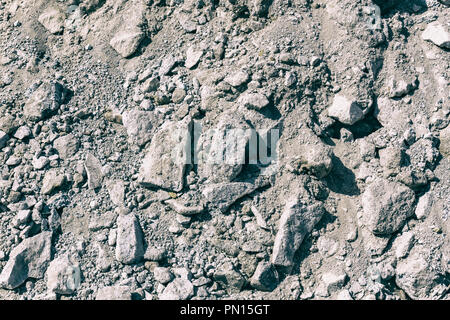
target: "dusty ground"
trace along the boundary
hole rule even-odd
[[[0,299],[395,299],[448,299],[450,248],[447,235],[450,231],[450,89],[450,3],[446,0],[165,0],[2,0],[0,10]],[[250,132],[258,132],[260,146],[269,146],[269,162],[262,154],[252,161]],[[208,154],[227,156],[232,161],[208,163]],[[183,159],[185,146],[188,156],[200,156],[198,161]],[[271,138],[264,144],[265,132],[271,132]]]

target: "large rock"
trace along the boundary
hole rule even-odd
[[[41,233],[30,238],[27,238],[11,251],[8,262],[4,267],[0,276],[0,286],[1,286],[7,289],[13,289],[18,287],[24,283],[29,278],[39,279],[43,278],[49,262],[51,258],[51,248],[52,232],[41,232]]]
[[[188,279],[182,278],[177,278],[169,283],[162,293],[159,296],[159,300],[186,300],[194,295],[194,288],[192,284]]]
[[[127,29],[118,31],[110,41],[110,45],[124,58],[127,58],[133,55],[139,47],[140,44],[144,36],[143,32],[137,27]]]
[[[352,125],[363,118],[364,114],[358,103],[352,99],[339,94],[334,97],[333,104],[329,107],[328,112],[329,116],[336,119],[340,122],[347,125]]]
[[[158,119],[155,117],[153,112],[146,111],[142,111],[135,109],[128,111],[124,112],[122,117],[124,126],[126,128],[129,138],[130,142],[137,144],[138,146],[142,146],[151,140],[154,132],[159,123]]]
[[[411,189],[397,182],[391,182],[387,180],[380,178],[368,185],[361,199],[363,209],[362,222],[370,231],[376,235],[389,235],[395,232],[401,228],[405,222],[407,218],[411,217],[414,213],[415,194]]]
[[[117,232],[116,255],[116,259],[122,263],[127,264],[131,264],[141,261],[145,253],[144,248],[144,240],[142,231],[137,218],[134,214],[129,214],[127,215],[120,215],[117,219],[117,225],[118,227]]]
[[[64,28],[65,16],[63,12],[56,8],[50,7],[49,6],[38,18],[38,20],[50,33],[55,34],[62,32]]]
[[[81,281],[81,276],[80,269],[78,263],[73,260],[66,254],[52,261],[49,266],[47,272],[47,287],[49,291],[59,294],[68,295],[72,294],[80,287]]]
[[[429,24],[428,25],[422,34],[422,39],[428,41],[429,41],[438,46],[443,48],[450,49],[450,34],[447,26],[446,26],[442,23],[438,21],[436,21]]]
[[[184,176],[187,165],[191,163],[191,136],[190,132],[192,123],[191,119],[186,119],[180,122],[173,122],[169,121],[164,123],[153,137],[140,169],[138,181],[142,184],[154,187],[158,187],[177,192],[182,190],[184,185]]]
[[[300,247],[303,240],[312,230],[322,217],[325,211],[323,205],[317,202],[307,204],[302,202],[298,196],[293,196],[287,200],[285,207],[279,222],[278,230],[275,239],[272,256],[272,263],[279,266],[290,267],[293,263],[295,253]]]
[[[79,146],[79,142],[72,134],[68,134],[63,136],[56,139],[53,144],[54,148],[58,151],[59,157],[62,159],[67,159],[75,155],[78,150]]]
[[[68,89],[64,88],[64,86],[57,82],[50,83],[44,82],[46,83],[41,84],[38,88],[34,90],[31,96],[25,103],[23,110],[23,114],[27,120],[36,121],[36,122],[49,117],[57,111],[61,104],[65,103],[70,93]]]

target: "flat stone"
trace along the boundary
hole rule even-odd
[[[117,233],[116,254],[116,259],[120,262],[126,264],[131,264],[139,262],[143,258],[144,254],[144,240],[142,231],[137,218],[134,214],[130,214],[126,215],[120,215],[117,219],[117,223],[118,229]]]
[[[175,66],[177,62],[177,60],[173,55],[169,55],[165,57],[162,62],[159,71],[159,75],[162,76],[167,75]]]
[[[117,217],[116,213],[112,211],[108,211],[99,215],[92,216],[90,219],[89,225],[89,229],[93,231],[97,231],[103,229],[111,228],[115,222]]]
[[[39,279],[43,278],[49,262],[51,258],[51,248],[52,232],[42,232],[30,238],[27,238],[11,251],[7,264],[4,266],[0,275],[0,286],[7,289],[14,289],[20,286],[29,278]]]
[[[232,86],[234,87],[238,87],[248,82],[250,78],[248,73],[244,71],[241,70],[231,74],[226,77],[225,77],[224,81],[228,83]]]
[[[203,195],[208,203],[208,207],[212,208],[216,208],[223,212],[227,211],[228,208],[239,199],[252,192],[256,189],[255,185],[250,183],[238,182],[232,182],[230,183],[221,183],[217,184],[207,185],[202,192]]]
[[[0,130],[0,149],[6,146],[7,141],[9,140],[9,137],[7,133],[3,131]]]
[[[191,206],[187,206],[179,202],[178,200],[174,199],[170,199],[165,202],[173,209],[173,210],[180,214],[184,216],[189,216],[201,213],[204,209],[203,205]]]

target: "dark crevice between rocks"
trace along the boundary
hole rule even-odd
[[[359,195],[360,191],[358,187],[356,182],[355,175],[350,169],[346,167],[338,157],[334,156],[332,158],[333,168],[331,172],[324,180],[328,188],[332,191],[339,194],[343,194],[351,196]]]
[[[368,136],[378,130],[382,128],[382,126],[378,120],[377,120],[373,114],[369,114],[368,116],[352,125],[345,125],[341,123],[336,121],[331,127],[332,138],[340,139],[340,129],[344,128],[348,129],[353,135],[354,139],[360,139]]]

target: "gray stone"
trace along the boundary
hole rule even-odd
[[[415,194],[411,189],[397,182],[391,182],[387,180],[379,178],[366,187],[361,199],[363,209],[362,222],[372,232],[376,235],[388,235],[393,233],[400,229],[408,218],[414,214],[414,210]]]
[[[238,87],[248,82],[250,78],[248,73],[246,71],[240,70],[229,75],[223,80],[228,83],[232,86],[234,87]]]
[[[146,111],[142,111],[135,109],[128,111],[124,112],[122,116],[123,124],[127,131],[129,138],[130,142],[137,144],[138,146],[142,146],[150,141],[156,128],[157,128],[159,124],[159,120],[155,116],[153,112]]]
[[[98,290],[96,296],[96,300],[132,300],[132,291],[130,287],[126,286],[107,286],[109,287],[104,287]]]
[[[189,69],[191,69],[195,67],[197,65],[201,58],[203,54],[203,50],[196,50],[195,47],[192,46],[187,49],[186,54],[185,67]]]
[[[347,279],[347,274],[341,270],[335,270],[337,271],[328,272],[323,274],[322,276],[322,280],[329,294],[332,294],[337,291],[343,287]]]
[[[256,189],[255,185],[250,183],[238,182],[232,182],[230,183],[222,183],[209,185],[205,187],[202,193],[208,204],[209,208],[216,208],[225,213],[229,207],[239,199],[252,192]]]
[[[140,169],[138,180],[143,185],[155,186],[177,192],[182,190],[184,185],[184,176],[186,167],[191,161],[191,143],[190,134],[192,122],[191,119],[186,119],[180,122],[166,121],[159,129],[153,137]]]
[[[109,193],[112,203],[118,206],[124,205],[125,195],[125,186],[123,181],[121,180],[108,180],[106,183],[106,187]]]
[[[175,66],[177,62],[177,60],[173,55],[169,55],[165,57],[162,62],[159,71],[159,75],[162,76],[167,75]]]
[[[239,293],[242,289],[246,281],[244,277],[240,272],[236,270],[232,263],[227,261],[225,262],[217,268],[214,274],[214,279],[218,282],[223,284],[229,294],[235,293]]]
[[[269,105],[269,101],[265,95],[261,93],[254,93],[244,92],[239,98],[238,102],[241,104],[245,107],[251,109],[260,110]]]
[[[46,195],[50,194],[56,190],[63,186],[63,185],[66,181],[66,178],[64,174],[60,174],[57,169],[51,169],[45,173],[43,180],[41,191],[42,194]]]
[[[24,283],[29,278],[39,279],[43,278],[49,262],[51,258],[51,248],[52,232],[42,232],[37,235],[26,239],[11,251],[8,262],[4,267],[0,275],[0,286],[7,289],[13,289],[18,287]]]
[[[54,148],[58,151],[59,157],[64,160],[70,158],[76,154],[79,148],[79,141],[72,134],[68,134],[60,137],[56,139],[53,143]]]
[[[334,97],[333,103],[328,109],[328,115],[331,117],[336,119],[343,124],[352,125],[363,118],[364,114],[358,103],[352,99],[339,94]]]
[[[158,282],[164,285],[170,282],[173,278],[173,276],[169,269],[164,267],[156,267],[155,269],[154,267],[153,273],[154,279]]]
[[[191,206],[187,206],[179,202],[178,200],[174,199],[170,199],[165,202],[173,209],[173,210],[180,214],[184,216],[189,216],[197,214],[203,212],[204,209],[203,205]]]
[[[64,103],[67,98],[69,91],[60,84],[58,82],[50,83],[45,82],[35,89],[29,99],[25,103],[23,110],[23,114],[27,120],[34,121],[36,122],[47,118],[54,114],[58,109],[62,103]]]
[[[64,13],[59,10],[59,9],[51,7],[45,9],[43,13],[38,17],[38,20],[50,33],[55,34],[62,32],[64,28],[65,17]]]
[[[14,138],[21,140],[22,140],[31,136],[31,129],[27,126],[20,126],[16,131],[14,135]]]
[[[435,21],[429,24],[428,24],[426,28],[422,34],[422,39],[428,41],[429,41],[440,47],[450,49],[450,34],[448,28],[442,23],[438,21]]]
[[[110,45],[114,48],[116,52],[120,54],[123,58],[127,58],[131,56],[135,53],[144,37],[143,31],[137,27],[133,27],[125,30],[118,31],[110,41]]]
[[[126,264],[131,264],[139,262],[143,258],[144,254],[144,240],[142,231],[137,218],[134,214],[130,214],[126,215],[120,215],[117,219],[117,223],[118,229],[117,233],[116,254],[116,259],[120,262]]]
[[[5,147],[6,144],[9,139],[8,133],[7,135],[4,131],[1,131],[0,129],[0,149],[4,147]]]
[[[100,188],[102,185],[104,175],[103,175],[101,162],[94,156],[90,153],[89,152],[86,156],[86,161],[85,159],[84,166],[87,174],[88,182],[88,188],[94,190]]]
[[[52,292],[59,294],[68,295],[72,294],[80,287],[81,283],[81,275],[79,266],[77,262],[66,254],[52,261],[49,265],[47,272],[47,289]]]
[[[258,265],[255,272],[251,278],[250,283],[253,288],[263,291],[270,291],[274,290],[277,286],[279,282],[279,277],[277,271],[273,265],[265,261],[261,261]]]
[[[177,278],[169,283],[162,293],[159,296],[159,300],[186,300],[194,295],[194,288],[192,284],[189,280],[181,278]]]
[[[414,243],[415,237],[413,232],[409,231],[404,233],[395,240],[394,244],[395,250],[395,254],[397,258],[405,258],[408,254],[412,247]]]
[[[89,225],[89,229],[93,231],[97,231],[103,229],[111,228],[115,222],[117,217],[117,213],[110,211],[105,212],[99,215],[92,216],[90,219]]]
[[[280,219],[278,223],[278,230],[275,238],[271,262],[275,265],[287,267],[292,266],[295,253],[299,248],[305,236],[309,234],[322,217],[325,211],[322,204],[317,202],[315,203],[306,204],[301,202],[298,196],[292,196],[287,201]]]
[[[420,220],[424,220],[428,216],[431,211],[433,201],[432,200],[432,196],[430,192],[428,192],[419,198],[415,211],[415,214],[416,218]]]

